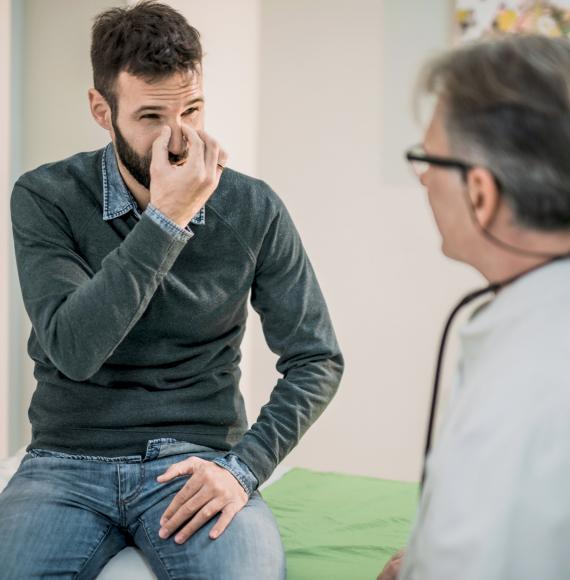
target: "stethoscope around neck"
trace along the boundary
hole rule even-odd
[[[452,310],[445,324],[441,339],[437,357],[433,383],[428,426],[425,441],[424,456],[420,489],[420,494],[423,490],[426,476],[427,459],[432,446],[437,411],[438,397],[446,345],[452,324],[458,313],[466,306],[479,298],[488,294],[495,294],[500,290],[504,288],[530,273],[557,261],[570,258],[570,253],[555,255],[516,247],[497,238],[480,224],[475,217],[475,222],[479,230],[489,241],[502,248],[511,252],[535,258],[545,258],[545,261],[503,281],[490,284],[483,288],[471,292],[462,298],[458,304]]]

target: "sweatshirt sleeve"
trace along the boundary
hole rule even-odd
[[[232,451],[249,466],[261,484],[269,477],[277,465],[294,447],[306,431],[322,413],[335,394],[339,385],[344,365],[325,301],[313,270],[294,225],[285,207],[279,202],[279,209],[268,230],[259,253],[251,297],[252,306],[260,316],[266,341],[271,350],[278,355],[277,369],[281,376],[274,387],[269,401],[262,409],[256,422]]]
[[[145,214],[120,245],[103,259],[100,269],[95,273],[78,252],[66,217],[61,209],[51,200],[27,188],[20,183],[15,184],[11,199],[11,213],[17,266],[24,303],[40,345],[58,370],[72,380],[83,381],[94,375],[112,354],[144,312],[157,288],[187,242],[184,237],[171,235]]]

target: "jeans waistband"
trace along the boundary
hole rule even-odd
[[[147,445],[145,455],[135,455],[111,457],[83,455],[79,454],[72,454],[56,451],[37,448],[33,448],[29,449],[29,453],[35,456],[54,457],[111,463],[137,463],[144,462],[172,455],[184,453],[225,453],[208,447],[178,440],[173,438],[160,438],[147,441]]]

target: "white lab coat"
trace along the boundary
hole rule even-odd
[[[563,260],[535,270],[504,289],[465,325],[461,333],[461,360],[458,367],[454,391],[443,426],[428,460],[426,483],[399,580],[570,580],[570,260]]]

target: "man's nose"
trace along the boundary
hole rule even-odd
[[[185,137],[180,126],[175,124],[176,125],[171,126],[171,136],[168,147],[169,155],[174,161],[178,159],[184,158],[186,151],[187,146]]]

